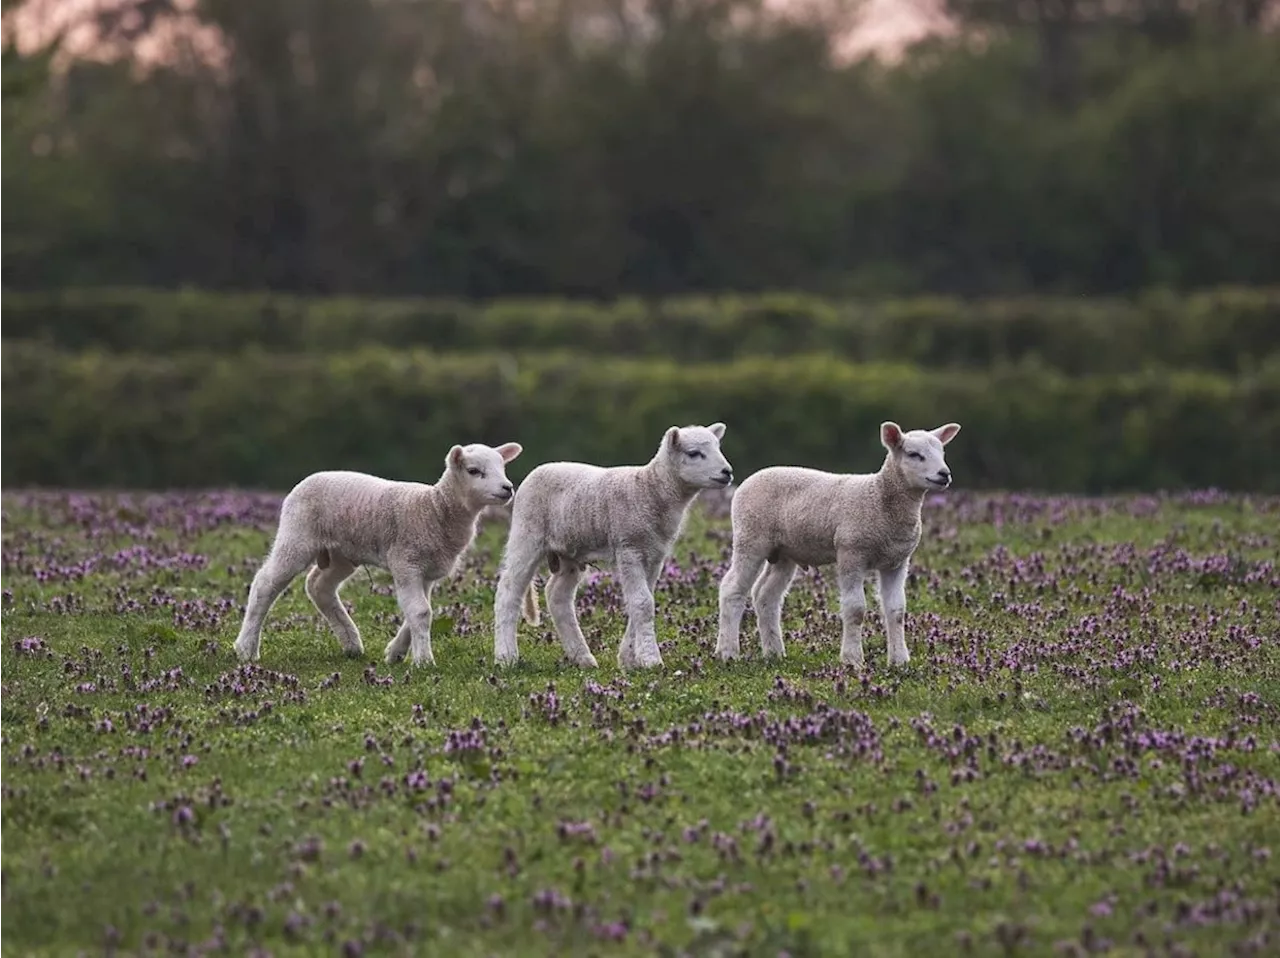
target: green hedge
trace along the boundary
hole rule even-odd
[[[1280,351],[1280,289],[1227,288],[1183,296],[1151,294],[1132,301],[1052,298],[968,302],[937,297],[871,303],[834,301],[801,295],[673,299],[652,303],[630,300],[604,305],[554,300],[502,301],[486,305],[430,300],[307,299],[287,296],[134,290],[76,290],[51,293],[6,293],[2,331],[6,341],[38,341],[71,350],[90,348],[161,354],[190,351],[238,353],[254,348],[283,352],[339,352],[371,345],[428,347],[442,352],[570,350],[598,355],[677,358],[687,362],[717,362],[753,355],[832,354],[852,361],[913,363],[934,368],[985,368],[1030,360],[1072,374],[1128,372],[1158,366],[1232,372],[1250,369]]]
[[[566,458],[613,464],[647,460],[667,425],[724,420],[729,427],[724,447],[740,478],[768,464],[795,463],[849,470],[874,470],[883,456],[877,444],[877,425],[889,417],[910,428],[958,420],[965,428],[947,454],[961,486],[1077,491],[1195,487],[1280,491],[1274,451],[1280,447],[1280,364],[1236,381],[1204,373],[1142,373],[1074,379],[1057,374],[1012,369],[996,373],[930,372],[909,366],[848,364],[828,358],[750,359],[718,364],[529,357],[519,362],[495,354],[445,357],[418,351],[367,350],[334,356],[257,354],[162,357],[56,353],[39,346],[10,344],[3,349],[3,482],[8,485],[168,487],[232,484],[283,489],[314,469],[353,468],[394,477],[432,479],[452,442],[519,440],[528,450],[511,468],[517,480],[538,462]]]

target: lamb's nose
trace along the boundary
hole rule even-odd
[[[502,493],[504,498],[511,498],[514,492],[514,486],[509,482],[505,482],[502,488]]]
[[[721,475],[726,482],[731,482],[733,477],[732,469],[729,467],[724,467],[721,471]]]
[[[951,471],[947,468],[943,468],[938,471],[938,475],[940,479],[950,482],[951,478]]]

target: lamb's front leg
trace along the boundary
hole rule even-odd
[[[632,669],[638,666],[635,650],[635,627],[633,622],[628,618],[618,652],[617,658],[618,666],[624,670]]]
[[[404,658],[406,651],[410,652],[411,661],[413,666],[434,665],[434,659],[431,643],[432,608],[430,602],[430,594],[435,582],[426,582],[417,570],[401,568],[393,570],[395,593],[405,621],[397,635],[385,649],[387,663],[394,663]]]
[[[852,557],[841,556],[837,563],[837,581],[839,590],[842,625],[842,643],[840,657],[842,663],[860,670],[864,667],[864,655],[862,631],[866,610],[866,600],[864,587],[865,572],[860,562]]]
[[[638,553],[620,553],[617,559],[617,569],[624,596],[627,624],[618,657],[619,665],[624,669],[634,667],[645,668],[662,666],[663,662],[656,638],[655,619],[655,605],[651,580],[656,583],[656,573],[651,576],[653,563],[645,563],[643,556]],[[661,562],[660,558],[656,566],[660,571]]]
[[[910,657],[905,640],[905,611],[906,607],[905,584],[909,565],[905,563],[901,566],[890,570],[880,570],[879,575],[879,598],[888,640],[888,659],[891,666],[905,665],[909,661]]]
[[[636,652],[637,648],[636,637],[636,622],[628,617],[622,642],[619,649],[618,660],[620,667],[627,669],[634,668],[640,665]],[[645,571],[648,588],[651,595],[656,595],[656,585],[665,563],[665,556],[659,556],[646,562]]]

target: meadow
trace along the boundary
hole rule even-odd
[[[578,596],[583,629],[602,666],[591,673],[564,664],[549,624],[521,627],[521,663],[509,672],[492,668],[492,594],[505,526],[486,527],[458,576],[436,591],[435,669],[385,666],[379,654],[400,620],[385,572],[358,572],[342,593],[365,637],[366,658],[347,659],[295,580],[267,621],[259,664],[239,664],[230,653],[249,583],[273,532],[279,495],[241,492],[3,494],[3,954],[752,955],[1238,955],[1276,953],[1280,935],[1280,498],[1207,492],[1098,498],[956,491],[925,501],[925,532],[908,585],[908,668],[889,671],[875,601],[869,606],[868,669],[862,676],[838,665],[839,623],[829,570],[802,571],[783,611],[787,658],[761,661],[750,611],[744,621],[744,661],[715,660],[716,589],[729,557],[728,519],[697,510],[657,587],[663,671],[621,674],[614,660],[623,625],[619,587],[605,569],[590,576]]]

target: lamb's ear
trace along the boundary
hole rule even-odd
[[[726,430],[726,425],[721,422],[716,422],[711,424],[706,428],[716,437],[717,441],[721,440]]]
[[[667,449],[673,451],[679,448],[680,427],[676,426],[671,426],[667,431],[664,438],[664,442]]]
[[[901,427],[897,424],[891,421],[886,421],[881,424],[880,433],[882,444],[889,450],[896,450],[902,442],[903,434]]]
[[[932,434],[939,439],[944,446],[950,442],[956,436],[962,427],[957,423],[949,423],[932,430]]]
[[[454,444],[450,450],[446,458],[446,465],[452,467],[461,467],[463,456],[463,446]]]
[[[504,463],[508,463],[518,457],[523,452],[523,447],[518,443],[514,442],[510,442],[496,448],[496,450],[502,459]]]

